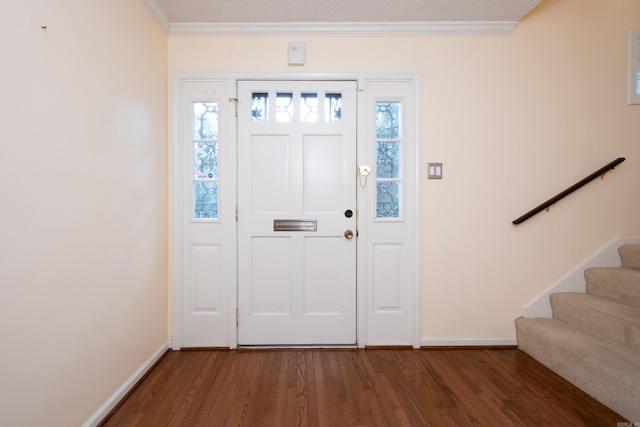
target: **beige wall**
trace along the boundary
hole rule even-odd
[[[422,162],[443,161],[445,178],[440,182],[422,180],[423,336],[436,338],[513,337],[513,322],[523,304],[615,235],[640,235],[639,158],[640,106],[626,106],[626,39],[629,28],[640,28],[640,4],[635,0],[545,0],[507,37],[280,38],[172,38],[167,40],[137,2],[122,0],[91,2],[76,0],[1,2],[0,50],[3,59],[0,139],[0,332],[5,344],[0,356],[0,425],[66,426],[82,424],[167,338],[167,183],[166,114],[167,58],[170,71],[325,72],[413,71],[422,74]],[[511,220],[619,155],[628,160],[613,172],[521,226],[512,227]],[[293,39],[307,43],[307,66],[287,67],[286,44]]]
[[[640,3],[636,0],[545,0],[506,37],[402,37],[380,38],[342,37],[175,37],[169,39],[169,71],[306,72],[312,73],[386,71],[420,72],[422,76],[422,325],[424,338],[514,338],[514,322],[524,304],[615,236],[640,234],[640,167],[640,106],[626,105],[627,31],[640,26]],[[603,180],[592,183],[550,210],[515,228],[511,221],[621,155],[628,160]],[[306,42],[307,64],[303,67],[287,67],[287,44],[294,39]],[[441,182],[425,180],[426,162],[444,162],[444,178]]]
[[[73,0],[8,0],[0,3],[1,100],[0,139],[0,336],[4,342],[0,354],[0,426],[81,426],[167,338],[167,96],[167,39],[137,1],[123,0],[95,1]]]

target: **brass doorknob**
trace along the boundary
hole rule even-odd
[[[347,229],[344,233],[344,237],[348,239],[352,239],[354,234],[352,230]]]

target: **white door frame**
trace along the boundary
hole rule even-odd
[[[367,82],[396,82],[411,83],[414,94],[411,128],[406,131],[413,133],[407,160],[407,185],[404,220],[409,225],[408,258],[409,270],[406,274],[410,303],[410,329],[411,345],[415,348],[421,347],[421,278],[420,255],[420,134],[420,109],[421,79],[419,73],[226,73],[194,73],[175,73],[172,78],[171,101],[171,154],[171,214],[170,235],[172,242],[170,249],[171,270],[170,297],[170,334],[173,350],[182,348],[182,316],[184,267],[183,262],[183,211],[184,195],[179,192],[185,171],[181,170],[181,142],[182,82],[228,81],[228,87],[236,87],[237,80],[358,80],[358,105],[365,105]],[[359,229],[357,263],[357,346],[363,349],[367,344],[367,315],[372,296],[371,283],[367,283],[370,266],[366,221],[358,221]],[[371,156],[368,149],[366,109],[358,107],[357,120],[357,164],[366,163],[366,156]],[[229,349],[237,348],[237,329],[235,319],[229,319],[228,324]],[[229,284],[227,307],[237,308],[237,281]],[[361,216],[363,208],[359,199],[358,204]],[[233,129],[234,138],[237,145],[237,131]],[[235,90],[229,97],[235,97]],[[237,162],[233,167],[237,170]],[[225,311],[232,313],[233,309]]]

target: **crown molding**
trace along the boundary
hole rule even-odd
[[[264,23],[260,22],[218,23],[194,22],[171,22],[156,0],[138,0],[158,24],[170,37],[206,36],[225,37],[282,36],[383,36],[446,35],[480,35],[497,36],[510,34],[517,25],[519,21],[414,21],[392,22],[272,22]]]
[[[169,19],[161,7],[158,5],[156,0],[138,0],[147,11],[154,19],[163,31],[169,35],[171,23]]]
[[[322,22],[292,23],[288,22],[278,23],[220,23],[176,22],[170,24],[168,33],[170,37],[207,36],[224,37],[283,36],[379,36],[452,35],[483,35],[494,36],[509,35],[517,25],[519,21],[431,21],[427,22]],[[146,2],[155,2],[155,0],[140,0]]]

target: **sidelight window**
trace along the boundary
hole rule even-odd
[[[193,185],[192,189],[193,201],[193,208],[192,213],[194,219],[218,219],[218,125],[218,104],[214,102],[193,102],[193,164],[192,168],[193,174]]]
[[[399,219],[401,215],[402,173],[402,148],[403,136],[401,131],[402,109],[402,102],[390,101],[378,101],[376,105],[376,219]]]

